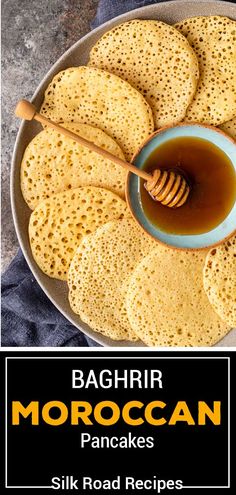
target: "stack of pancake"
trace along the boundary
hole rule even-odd
[[[163,346],[200,346],[213,345],[236,324],[236,256],[235,237],[209,251],[178,251],[159,244],[147,236],[131,218],[125,200],[125,170],[53,130],[44,128],[29,144],[24,153],[21,168],[21,187],[25,201],[32,210],[29,227],[30,244],[35,261],[48,276],[68,282],[70,303],[73,311],[94,330],[116,340],[142,340],[146,345]],[[180,122],[196,122],[218,126],[236,140],[236,22],[227,18],[214,16],[187,19],[173,26],[154,20],[133,20],[117,26],[102,36],[91,50],[88,66],[67,68],[56,75],[46,90],[41,113],[117,156],[129,160],[153,131],[167,125],[174,125]]]

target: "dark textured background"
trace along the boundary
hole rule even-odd
[[[9,183],[9,175],[12,152],[19,124],[13,113],[17,100],[23,97],[31,98],[36,88],[53,63],[74,43],[90,30],[90,23],[95,16],[98,0],[2,0],[2,7],[2,269],[6,268],[18,247],[18,243],[14,229],[10,206]]]

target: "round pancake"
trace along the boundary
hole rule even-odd
[[[126,171],[121,167],[93,152],[69,138],[57,132],[53,129],[47,128],[36,135],[26,148],[21,165],[21,188],[24,199],[30,208],[33,209],[43,200],[48,198],[52,195],[72,188],[72,189],[83,186],[94,186],[106,188],[125,198],[125,185]],[[100,129],[84,124],[73,124],[63,123],[63,126],[82,137],[93,142],[100,147],[108,151],[119,158],[124,159],[124,155],[121,149],[114,140]]]
[[[68,275],[69,299],[72,310],[80,316],[82,320],[90,326],[93,330],[103,334],[115,340],[137,340],[136,336],[130,327],[125,305],[125,301],[130,275],[139,261],[155,246],[155,242],[140,229],[132,218],[127,218],[122,220],[110,222],[105,225],[89,236],[85,238],[79,247],[72,261]]]
[[[206,252],[181,251],[168,248],[158,244],[155,249],[137,266],[131,278],[127,292],[126,306],[130,324],[137,336],[149,346],[207,346],[212,345],[223,337],[229,329],[214,311],[205,293],[203,286],[203,269],[206,256]]]
[[[206,17],[195,17],[183,20],[174,26],[185,36],[197,55],[199,64],[200,76],[196,94],[188,109],[185,120],[190,122],[194,121],[206,124],[215,125],[219,125],[235,117],[236,113],[236,38],[235,34],[236,26],[236,22],[226,17],[216,16],[210,16]]]
[[[90,233],[95,231],[98,227],[111,220],[121,218],[129,215],[125,201],[110,191],[101,188],[91,187],[82,187],[54,195],[40,203],[32,213],[30,218],[29,227],[29,235],[31,248],[34,259],[43,272],[49,276],[57,279],[66,280],[69,267],[75,252],[84,237]]]
[[[210,250],[206,258],[204,270],[204,287],[210,302],[217,313],[226,323],[232,327],[236,327],[236,235],[219,246]]]
[[[231,120],[227,122],[226,122],[220,126],[220,129],[224,131],[226,133],[236,141],[236,118],[235,118]]]
[[[117,26],[103,35],[91,50],[90,55],[89,65],[104,69],[121,77],[141,92],[151,106],[154,117],[155,127],[159,128],[163,126],[176,124],[184,118],[188,107],[192,100],[196,90],[199,74],[197,57],[187,41],[174,27],[156,20],[132,20]]]
[[[43,104],[41,108],[41,113],[50,119],[56,122],[76,122],[86,123],[94,126],[100,128],[115,139],[124,152],[127,159],[131,160],[134,153],[145,139],[153,132],[154,126],[152,112],[148,104],[142,95],[129,84],[120,78],[105,71],[96,68],[80,66],[63,70],[53,78],[46,91]]]

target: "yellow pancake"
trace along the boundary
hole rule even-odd
[[[236,26],[236,22],[226,17],[216,16],[210,16],[206,17],[195,17],[183,20],[174,26],[185,36],[192,47],[195,51],[198,58],[200,74],[197,90],[193,101],[190,105],[187,112],[185,120],[191,122],[195,121],[206,124],[219,125],[231,119],[236,116],[236,39],[235,34]]]
[[[49,276],[56,279],[66,280],[69,267],[75,252],[84,237],[90,233],[95,231],[98,227],[111,220],[122,218],[129,215],[125,201],[110,191],[101,188],[93,187],[82,187],[54,195],[40,203],[31,214],[29,226],[29,235],[31,248],[34,259],[43,272]]]
[[[46,90],[43,104],[41,108],[41,113],[55,122],[77,122],[89,124],[101,129],[114,138],[124,152],[127,159],[131,160],[134,153],[153,130],[154,126],[152,112],[150,107],[142,95],[128,83],[120,78],[105,71],[95,68],[84,66],[65,69],[55,76]]]
[[[216,313],[209,302],[203,287],[203,269],[207,252],[200,251],[196,252],[171,249],[158,244],[155,249],[139,263],[131,277],[127,293],[126,306],[130,324],[136,335],[149,346],[209,346],[214,344],[228,332],[229,328]]]
[[[125,183],[126,173],[124,169],[94,152],[50,128],[47,128],[35,136],[26,148],[21,165],[21,188],[24,199],[30,208],[34,209],[42,200],[46,199],[52,195],[72,188],[73,189],[82,186],[94,186],[106,188],[116,193],[123,198],[125,197]],[[84,124],[73,124],[63,123],[63,126],[75,133],[103,148],[119,158],[124,159],[124,155],[121,149],[114,140],[100,129]]]
[[[104,69],[123,78],[143,94],[152,108],[156,128],[177,123],[184,118],[188,107],[192,100],[196,90],[199,74],[197,57],[186,39],[172,26],[156,20],[140,20],[136,19],[120,24],[104,34],[97,42],[90,52],[89,65]]]
[[[204,270],[204,287],[210,302],[217,313],[226,323],[232,327],[236,327],[236,236],[232,237],[221,245],[215,248],[211,249],[206,258]]]
[[[138,340],[136,336],[130,327],[125,305],[125,300],[130,277],[137,263],[155,246],[155,242],[144,233],[132,218],[127,218],[122,220],[109,222],[92,234],[84,239],[73,258],[68,275],[69,299],[72,310],[80,315],[81,319],[94,330],[115,340]]]
[[[224,131],[226,133],[236,141],[236,118],[235,118],[231,120],[227,122],[226,122],[220,126],[220,129]]]

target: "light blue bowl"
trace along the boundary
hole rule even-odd
[[[219,244],[224,240],[232,235],[236,230],[236,202],[226,218],[216,227],[210,231],[202,234],[190,235],[177,235],[166,233],[150,222],[143,210],[140,198],[140,178],[130,172],[127,177],[126,190],[126,197],[131,212],[133,216],[143,229],[155,239],[170,246],[181,249],[200,249]],[[195,137],[204,139],[211,142],[223,151],[231,161],[236,171],[236,142],[217,128],[195,124],[181,124],[174,127],[164,128],[153,134],[144,144],[134,157],[132,161],[138,168],[142,169],[147,159],[154,150],[167,141],[179,137]]]

